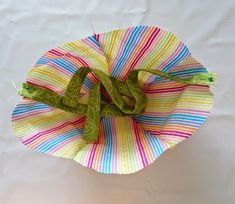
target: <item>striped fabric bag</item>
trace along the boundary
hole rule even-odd
[[[23,144],[36,151],[55,156],[72,159],[86,167],[90,168],[102,173],[115,174],[127,174],[136,172],[153,163],[163,152],[190,137],[205,121],[213,105],[213,97],[209,87],[215,82],[215,74],[211,73],[193,57],[187,47],[173,34],[157,27],[145,26],[137,26],[93,35],[84,39],[67,43],[59,47],[49,50],[39,59],[28,74],[25,82],[19,92],[22,97],[13,112],[12,117],[13,130]]]

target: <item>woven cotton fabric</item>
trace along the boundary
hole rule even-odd
[[[33,150],[55,156],[72,159],[81,164],[102,173],[128,174],[140,170],[154,162],[163,152],[191,136],[205,121],[213,104],[213,98],[209,86],[184,84],[162,78],[142,71],[139,75],[139,82],[142,90],[147,99],[147,104],[143,113],[129,117],[119,117],[113,116],[101,117],[99,129],[98,141],[89,143],[84,141],[83,136],[85,117],[77,114],[67,112],[45,104],[26,98],[22,98],[14,109],[12,116],[13,130],[22,142]],[[26,82],[55,92],[63,95],[74,73],[81,67],[92,67],[120,80],[126,80],[129,72],[136,69],[153,70],[157,69],[183,79],[207,71],[205,67],[193,58],[188,48],[173,34],[157,27],[145,26],[137,26],[93,35],[78,41],[70,42],[46,52],[36,63],[27,76]],[[85,79],[79,99],[81,103],[87,103],[89,91],[94,85],[98,83],[98,79],[93,73],[89,73]],[[107,93],[103,89],[102,94],[103,100],[109,100]]]

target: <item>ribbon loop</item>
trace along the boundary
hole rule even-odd
[[[121,81],[113,77],[111,77],[99,70],[88,67],[81,67],[76,72],[71,79],[66,89],[64,96],[58,94],[50,90],[26,83],[23,84],[22,88],[19,92],[20,95],[52,106],[66,111],[86,116],[85,126],[83,133],[83,138],[89,142],[98,140],[99,131],[100,117],[105,116],[128,116],[137,115],[143,112],[147,103],[147,99],[142,91],[138,81],[138,73],[142,71],[150,73],[177,82],[187,84],[211,85],[215,82],[215,73],[200,73],[186,79],[178,78],[159,70],[149,70],[141,69],[130,71],[126,81]],[[79,103],[79,97],[82,85],[85,78],[89,72],[93,72],[98,78],[99,82],[92,87],[89,93],[88,104],[83,104]],[[108,93],[112,101],[111,103],[105,103],[101,104],[101,83]]]

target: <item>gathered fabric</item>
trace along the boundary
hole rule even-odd
[[[83,138],[89,142],[93,141],[97,142],[98,138],[100,118],[102,116],[129,116],[141,114],[146,106],[147,100],[140,87],[138,81],[138,74],[140,71],[144,72],[148,72],[180,83],[187,84],[210,85],[214,83],[215,79],[215,73],[201,73],[186,79],[182,79],[171,76],[171,75],[158,70],[148,70],[140,69],[132,71],[129,73],[126,81],[122,81],[107,75],[102,71],[87,67],[80,67],[71,79],[65,92],[64,97],[52,91],[25,83],[19,93],[22,96],[27,97],[66,111],[86,116],[86,121],[83,133]],[[89,72],[94,72],[100,81],[90,89],[88,104],[83,104],[78,102],[82,83]],[[112,102],[108,103],[103,103],[101,107],[101,99],[100,86],[103,85],[111,98]]]
[[[155,161],[163,152],[190,137],[205,121],[213,105],[213,97],[209,87],[215,83],[215,73],[208,73],[207,69],[193,57],[184,43],[177,39],[175,35],[160,28],[148,26],[137,26],[94,35],[77,41],[67,43],[59,47],[51,49],[40,58],[28,74],[25,82],[18,94],[23,96],[13,111],[12,118],[13,129],[17,137],[19,137],[23,144],[36,151],[52,155],[71,159],[87,167],[102,173],[129,174],[141,170]]]

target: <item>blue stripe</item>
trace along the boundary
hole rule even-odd
[[[83,82],[83,86],[84,84],[85,88],[90,89],[94,86],[94,83],[87,77],[86,76]]]
[[[111,167],[112,151],[112,133],[111,122],[109,117],[104,117],[103,123],[104,125],[104,136],[105,142],[104,147],[105,145],[104,158],[104,164],[103,168],[104,172],[109,173],[111,172]]]
[[[173,67],[178,64],[186,58],[190,54],[188,49],[185,45],[184,47],[178,55],[173,59],[171,60],[173,61],[169,62],[170,63],[161,70],[165,72],[166,72],[170,70]],[[150,81],[156,81],[159,77],[158,75],[154,75],[153,79]]]
[[[47,152],[54,147],[59,144],[66,140],[76,136],[81,135],[82,131],[83,130],[79,129],[75,128],[77,129],[73,129],[63,133],[51,138],[46,141],[45,141],[36,147],[35,150],[42,152]]]
[[[136,26],[138,27],[134,27],[127,41],[123,50],[122,54],[117,61],[117,63],[114,68],[111,74],[111,76],[117,77],[119,75],[123,68],[125,63],[125,59],[126,57],[126,61],[130,59],[127,58],[128,53],[130,52],[131,55],[131,50],[128,49],[134,44],[132,43],[136,40],[139,40],[141,36],[137,38],[135,37],[142,31],[147,28],[144,26]],[[138,44],[138,42],[136,42],[136,47]],[[142,34],[143,36],[143,33]]]
[[[191,121],[191,120],[200,122],[205,120],[206,116],[199,116],[187,114],[171,114],[167,116],[149,116],[139,115],[134,117],[134,118],[136,121],[140,121],[144,123],[149,123],[164,122],[170,119],[176,119],[174,120],[179,119],[177,120],[183,119]]]
[[[40,103],[42,104],[36,104],[35,102],[35,105],[27,106],[19,106],[22,104],[17,105],[12,114],[13,115],[17,115],[32,111],[37,110],[42,110],[50,107],[49,106],[49,105],[44,104]]]
[[[106,142],[106,129],[107,123],[106,125],[107,121],[106,123],[106,117],[102,117],[102,121],[101,124],[103,125],[104,135],[104,142],[102,150],[100,162],[99,171],[104,171],[106,164],[105,155],[106,157],[106,145],[107,147]]]
[[[161,126],[167,124],[182,124],[188,126],[194,126],[199,127],[197,126],[205,122],[205,119],[206,117],[199,119],[195,118],[179,117],[159,118],[149,117],[135,117],[135,120],[140,123],[145,124],[151,125],[153,126],[157,125]]]
[[[41,65],[46,64],[52,59],[49,58],[43,57],[39,59],[36,63],[36,64]]]
[[[155,136],[154,136],[146,131],[145,131],[147,135],[146,134],[146,138],[148,142],[150,148],[154,158],[155,159],[163,153],[163,150],[158,138]]]
[[[161,144],[160,144],[159,140],[156,136],[152,136],[151,138],[154,143],[155,149],[156,147],[158,151],[156,152],[158,152],[158,156],[160,156],[164,151]]]
[[[88,39],[99,48],[100,48],[99,44],[95,38],[94,36],[89,36]]]
[[[177,77],[189,77],[199,73],[207,72],[208,71],[204,68],[203,67],[199,68],[192,68],[185,70],[177,71],[168,73],[171,75]],[[166,79],[162,77],[159,77],[156,81],[156,77],[154,82],[153,80],[151,83],[158,82],[165,82],[170,80],[168,79]]]
[[[171,69],[170,68],[174,67],[175,65],[179,63],[188,56],[189,56],[190,53],[189,52],[188,48],[185,46],[184,46],[181,52],[173,59],[172,60],[166,67],[164,67],[163,71],[167,71]]]
[[[118,75],[119,75],[124,68],[127,63],[128,63],[129,59],[135,50],[137,46],[138,48],[138,44],[141,40],[144,34],[147,29],[147,27],[145,26],[141,26],[141,30],[137,33],[136,34],[135,38],[133,39],[134,41],[135,42],[130,44],[128,42],[127,45],[128,46],[124,48],[127,50],[122,53],[125,55],[121,56],[124,58],[121,60],[121,57],[118,62],[119,64],[115,65],[119,67],[118,70],[119,70]],[[121,65],[121,69],[120,67]],[[129,46],[128,45],[129,44]]]
[[[193,127],[197,128],[201,126],[201,124],[205,121],[198,123],[200,122],[191,121],[191,123],[184,121],[176,121],[178,122],[174,121],[173,122],[171,121],[165,123],[168,124],[179,124],[180,125]]]
[[[76,66],[74,64],[70,63],[68,63],[68,61],[64,59],[56,59],[52,60],[53,63],[59,66],[67,71],[72,74],[74,74],[77,70]]]
[[[198,73],[207,72],[207,70],[203,67],[201,68],[192,68],[180,71],[171,72],[169,73],[173,76],[177,76],[192,75]]]

